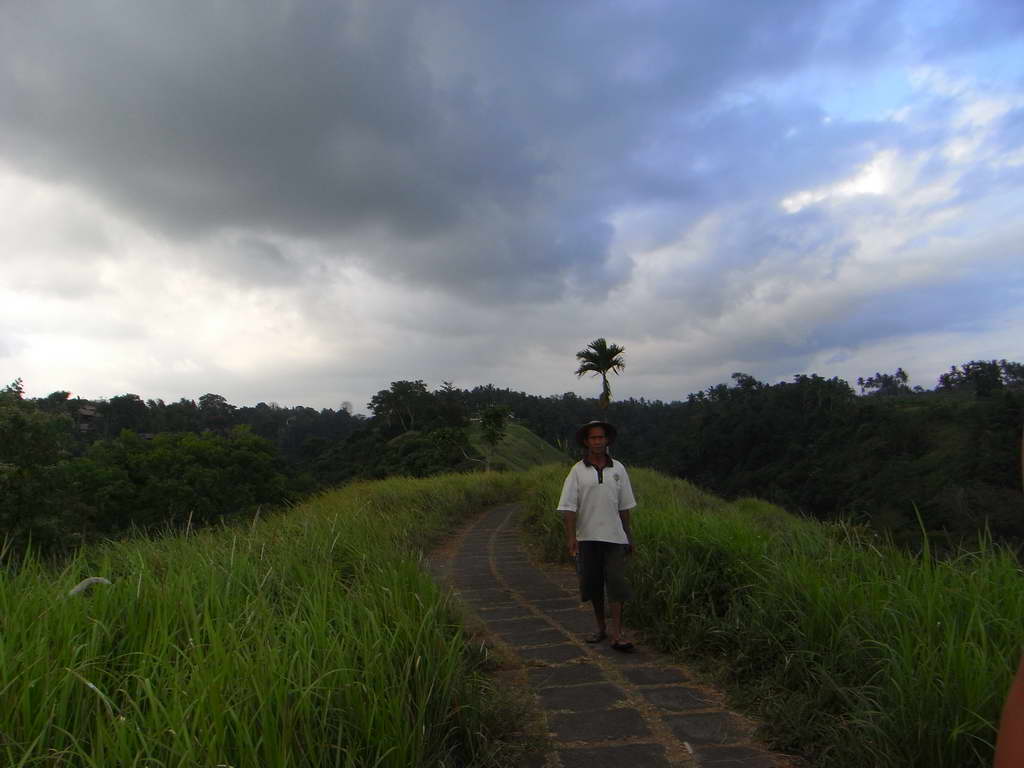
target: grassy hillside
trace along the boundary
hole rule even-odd
[[[569,457],[536,435],[524,426],[514,423],[509,423],[504,439],[496,446],[491,462],[492,466],[513,470],[523,470],[542,465],[553,463],[567,465],[572,461]],[[469,438],[472,446],[486,457],[490,448],[482,439],[478,423],[473,423],[469,429]]]
[[[124,541],[86,551],[57,573],[30,559],[16,572],[0,568],[0,765],[91,767],[158,765],[173,768],[222,765],[362,768],[494,765],[502,755],[502,736],[516,720],[496,704],[492,686],[482,673],[479,649],[468,646],[447,598],[421,567],[418,552],[470,513],[521,493],[522,475],[494,472],[416,480],[400,479],[356,484],[321,496],[287,513],[247,525],[155,540]],[[84,595],[67,595],[86,576],[107,576],[112,584],[95,586]]]
[[[85,551],[58,572],[30,560],[18,570],[0,568],[0,764],[30,766],[195,765],[395,766],[493,765],[507,751],[502,740],[515,726],[481,671],[479,651],[467,646],[456,611],[421,568],[419,551],[485,505],[523,498],[528,529],[552,560],[564,556],[563,526],[554,509],[568,460],[559,456],[561,466],[353,484],[262,522],[155,540],[125,541]],[[995,724],[1019,654],[1024,623],[1024,579],[1012,554],[987,546],[947,559],[910,555],[859,531],[797,518],[752,498],[729,503],[650,470],[631,471],[640,505],[633,518],[638,547],[630,567],[638,598],[627,607],[627,620],[664,649],[699,660],[766,717],[775,744],[810,755],[817,766],[853,768],[980,768],[991,765]],[[506,446],[517,460],[547,453],[527,431],[515,428]],[[99,575],[113,581],[82,596],[66,595],[82,578]]]
[[[982,543],[977,550],[939,561],[928,552],[915,557],[863,531],[794,517],[778,507],[751,498],[728,503],[688,484],[648,470],[635,470],[632,480],[640,504],[632,519],[638,547],[630,568],[638,599],[627,607],[627,620],[667,650],[698,660],[716,673],[767,719],[775,744],[810,755],[816,766],[874,768],[983,768],[991,765],[996,722],[1024,640],[1024,579],[1011,552]],[[564,558],[564,532],[555,508],[563,472],[552,469],[534,474],[536,489],[529,495],[527,524],[551,559]]]

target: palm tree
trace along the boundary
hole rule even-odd
[[[623,358],[624,348],[614,344],[609,345],[604,338],[598,338],[593,341],[584,349],[577,352],[576,357],[580,362],[580,366],[575,373],[579,378],[588,373],[602,376],[602,392],[598,403],[602,409],[606,409],[610,401],[611,391],[607,375],[610,370],[618,375],[624,368],[625,364]]]

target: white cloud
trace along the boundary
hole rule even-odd
[[[742,370],[768,380],[801,372],[866,374],[894,364],[927,369],[981,356],[1015,357],[1005,305],[1021,292],[1021,206],[1020,82],[973,75],[970,40],[942,22],[930,41],[912,35],[914,4],[865,4],[836,10],[812,1],[733,8],[651,3],[639,9],[606,4],[575,15],[537,4],[490,6],[451,0],[432,7],[402,3],[338,4],[327,18],[302,1],[267,15],[231,1],[185,18],[173,4],[138,7],[111,26],[103,5],[86,3],[59,19],[0,10],[0,99],[8,107],[0,117],[0,374],[23,377],[32,395],[63,387],[87,395],[137,394],[168,399],[216,391],[239,403],[361,404],[391,380],[409,377],[468,386],[489,382],[542,394],[597,391],[573,376],[573,353],[598,335],[627,346],[628,371],[614,383],[617,396],[683,397]],[[971,17],[979,42],[993,39],[983,14]],[[945,34],[958,57],[949,64],[936,44]]]
[[[893,190],[896,158],[895,151],[885,150],[878,153],[851,177],[822,188],[800,191],[783,199],[779,205],[789,213],[796,213],[807,206],[835,198],[853,197],[863,195],[882,195],[891,194]]]

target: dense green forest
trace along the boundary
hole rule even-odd
[[[616,453],[629,463],[653,467],[729,497],[754,495],[819,519],[846,517],[892,532],[898,539],[917,540],[922,524],[937,539],[973,537],[986,527],[1001,541],[1024,542],[1024,503],[1021,492],[1021,433],[1024,404],[1024,364],[996,360],[967,362],[942,375],[933,390],[912,387],[904,370],[857,379],[859,394],[844,380],[802,374],[790,382],[767,384],[745,374],[674,403],[632,399],[613,402],[602,412],[596,400],[569,393],[544,397],[487,385],[465,390],[446,382],[433,391],[421,380],[394,381],[368,402],[369,416],[353,415],[349,408],[319,409],[262,404],[240,407],[213,393],[172,403],[126,394],[99,401],[72,398],[62,390],[42,398],[26,398],[20,379],[0,390],[0,532],[9,552],[28,546],[57,554],[90,539],[120,536],[133,529],[196,526],[293,502],[316,491],[352,480],[484,469],[488,453],[470,440],[470,423],[501,423],[505,414],[568,454],[575,427],[601,413],[621,427]]]
[[[972,539],[987,528],[995,538],[1016,544],[1024,540],[1024,497],[1022,493],[1022,425],[1024,421],[1024,364],[1001,360],[967,362],[944,373],[932,390],[911,386],[904,370],[858,378],[859,395],[845,380],[804,374],[772,386],[743,373],[733,374],[731,385],[720,384],[675,403],[631,399],[610,403],[606,417],[621,427],[615,453],[627,461],[680,477],[728,498],[755,496],[772,501],[790,510],[820,519],[844,518],[872,525],[906,542],[918,542],[922,524],[938,545]],[[511,406],[517,417],[544,439],[565,444],[576,425],[594,416],[595,401],[567,394],[549,399],[481,386],[466,395],[470,403],[502,402]]]
[[[448,386],[431,393],[422,381],[400,381],[376,394],[369,405],[373,417],[353,415],[346,409],[286,408],[260,403],[253,407],[237,407],[216,393],[170,403],[127,394],[100,401],[72,398],[63,390],[42,398],[26,398],[21,380],[0,389],[0,552],[20,554],[29,546],[41,555],[61,554],[90,540],[119,537],[134,530],[145,532],[196,527],[289,504],[318,491],[354,480],[400,475],[423,477],[446,471],[469,471],[488,468],[488,451],[473,446],[469,433],[470,417],[456,389]],[[475,410],[491,439],[500,439],[507,419],[507,408],[496,405]]]

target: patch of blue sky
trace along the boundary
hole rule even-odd
[[[979,0],[910,0],[903,8],[903,26],[910,32],[917,66],[939,69],[953,79],[964,79],[978,85],[1015,84],[1019,87],[1024,83],[1024,29],[1020,27],[1021,13],[1012,7],[1015,3],[999,0],[988,4]]]
[[[845,72],[818,84],[815,90],[817,101],[826,115],[834,120],[854,122],[887,120],[891,115],[912,102],[915,97],[915,89],[908,70],[904,67],[888,66],[883,68],[868,70],[851,79]]]
[[[822,113],[822,118],[838,122],[873,122],[887,120],[891,115],[917,99],[917,87],[913,81],[911,68],[900,65],[888,63],[883,65],[865,67],[855,71],[843,66],[821,65],[795,72],[783,80],[761,81],[755,86],[748,85],[748,91],[755,91],[762,99],[783,104],[815,105]]]
[[[1018,38],[983,48],[973,50],[950,56],[942,67],[955,77],[965,77],[981,85],[996,86],[1018,89],[1024,88],[1024,39]]]
[[[838,13],[829,21],[834,31],[822,41],[826,46],[803,68],[780,80],[765,79],[747,85],[766,99],[817,105],[830,120],[852,122],[882,120],[930,95],[919,74],[932,69],[949,82],[984,90],[1019,90],[1024,88],[1024,30],[1015,29],[1014,16],[1003,21],[1012,28],[1000,28],[999,14],[987,13],[984,6],[974,7],[974,0],[908,0],[891,21],[903,34],[865,42],[859,60],[838,53],[832,58],[828,51],[828,40],[833,39],[840,48],[842,35],[836,30],[848,32],[857,16],[872,3],[854,3],[849,14]]]

